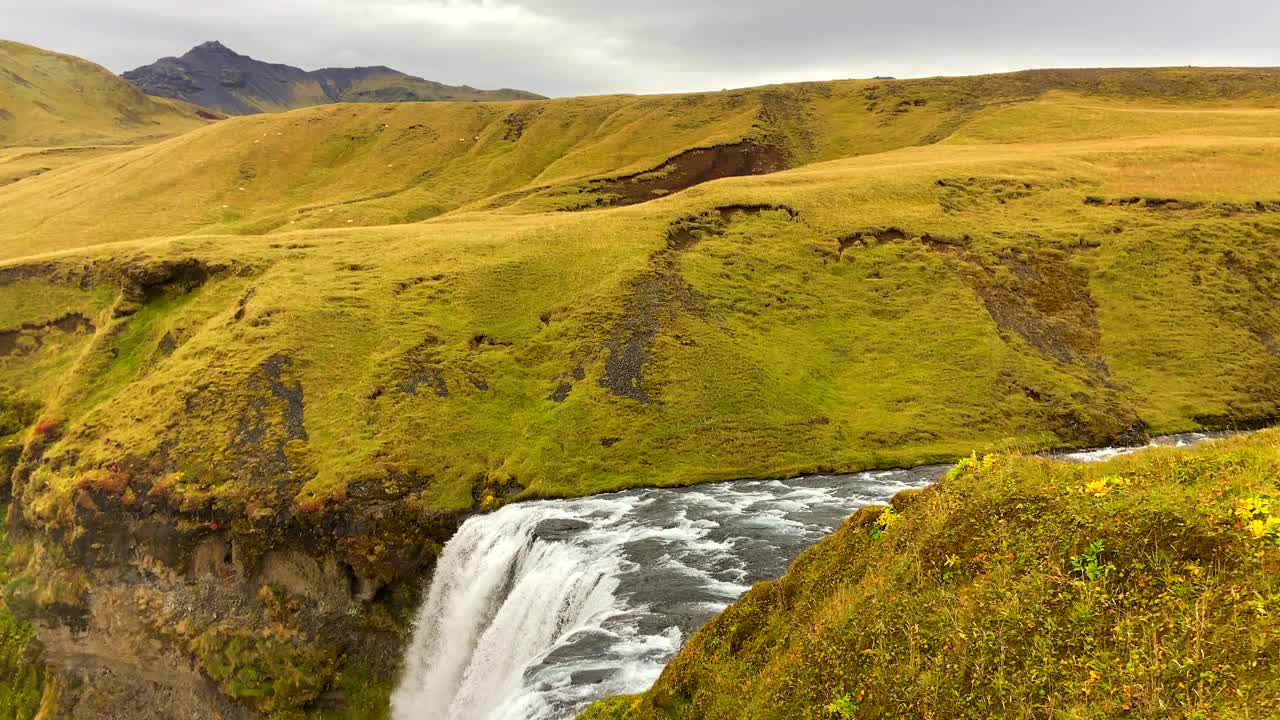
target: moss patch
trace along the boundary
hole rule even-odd
[[[17,619],[0,598],[0,717],[16,720],[28,720],[37,716],[45,690],[46,672],[34,634],[34,629],[28,624]],[[10,549],[5,534],[0,531],[0,588],[10,581]],[[7,514],[8,502],[0,502],[0,517]]]

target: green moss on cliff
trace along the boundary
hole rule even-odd
[[[201,668],[213,678],[228,696],[248,702],[265,713],[278,717],[301,717],[299,708],[315,700],[329,684],[338,660],[335,649],[321,644],[313,644],[287,631],[276,633],[255,633],[236,628],[219,625],[210,628],[191,641],[190,647]]]
[[[600,703],[585,716],[594,720],[846,718],[983,718],[996,717],[1142,718],[1271,717],[1280,694],[1280,431],[1272,430],[1187,451],[1153,450],[1092,468],[1018,456],[989,456],[964,463],[935,488],[886,508],[866,509],[797,560],[783,579],[761,583],[692,639],[648,694]]]
[[[45,669],[35,641],[33,628],[15,617],[0,598],[0,718],[7,720],[28,720],[35,717],[40,708],[45,682]],[[0,589],[9,581],[9,560],[10,550],[5,533],[0,525]],[[7,514],[8,506],[7,502],[0,502],[0,519]]]

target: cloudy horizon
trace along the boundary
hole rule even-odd
[[[486,88],[513,87],[552,96],[697,91],[774,83],[854,77],[964,75],[1034,68],[1215,65],[1280,66],[1280,50],[1271,30],[1280,23],[1280,4],[1261,0],[1226,0],[1217,4],[1142,0],[1125,3],[1081,0],[1070,7],[1003,0],[975,3],[905,0],[894,3],[794,1],[788,4],[743,0],[726,12],[703,0],[654,0],[643,4],[553,0],[282,0],[268,4],[236,0],[185,7],[156,0],[118,0],[107,6],[87,0],[0,1],[5,23],[1,37],[87,58],[119,73],[214,39],[254,59],[311,68],[381,64],[435,81]]]

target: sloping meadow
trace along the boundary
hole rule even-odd
[[[198,670],[175,674],[174,703],[198,713],[221,702],[265,712],[382,713],[423,578],[462,515],[517,499],[588,494],[626,487],[914,465],[966,456],[975,447],[1031,450],[1099,445],[1165,432],[1268,424],[1280,413],[1280,204],[1280,150],[1266,103],[1253,97],[1232,135],[1132,125],[1135,100],[1114,113],[1113,136],[985,144],[940,141],[973,117],[1002,126],[936,84],[867,96],[868,85],[790,88],[759,96],[717,94],[697,99],[563,101],[583,128],[602,121],[606,137],[584,130],[558,151],[520,138],[554,137],[554,122],[467,106],[324,108],[223,124],[155,146],[60,169],[0,190],[15,229],[0,239],[10,259],[0,271],[0,437],[13,488],[14,569],[7,602],[48,629],[54,657],[99,652],[106,667],[89,688],[120,681],[124,647],[134,669],[161,662]],[[423,111],[468,130],[437,138],[438,175],[398,174],[412,147],[348,131],[408,133]],[[250,162],[260,147],[288,147],[302,174]],[[365,179],[398,191],[383,198],[354,194]],[[235,217],[219,215],[233,195],[256,207]],[[250,126],[244,145],[205,142]],[[409,223],[426,194],[449,196]],[[679,103],[725,120],[701,125]],[[309,133],[294,147],[285,126]],[[826,683],[822,704],[844,698]]]

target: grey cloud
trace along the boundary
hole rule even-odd
[[[177,3],[170,0],[44,0],[34,1],[0,0],[3,36],[83,56],[121,72],[212,38],[260,59],[303,66],[383,64],[439,81],[486,87],[518,87],[553,95],[696,90],[786,81],[884,74],[902,76],[988,72],[1034,67],[1199,64],[1280,65],[1272,30],[1280,23],[1280,4],[1270,0],[1225,0],[1217,3],[1143,0],[1079,0],[1075,2],[903,0],[841,2],[740,0],[734,3],[669,0],[626,3],[578,0],[233,0]]]

